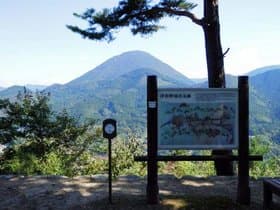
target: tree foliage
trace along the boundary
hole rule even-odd
[[[82,19],[87,21],[90,26],[86,29],[81,29],[76,26],[72,26],[68,25],[67,27],[74,32],[80,33],[83,37],[95,40],[101,40],[112,41],[114,38],[114,33],[118,30],[123,27],[130,27],[131,32],[135,35],[135,34],[139,34],[146,35],[155,32],[164,27],[158,23],[164,17],[170,17],[185,16],[191,18],[195,22],[200,23],[200,21],[189,11],[197,6],[196,4],[190,3],[184,0],[162,0],[158,3],[154,3],[150,0],[123,0],[119,2],[118,6],[111,9],[106,8],[101,11],[96,12],[94,8],[88,9],[82,14],[73,13],[75,16]]]
[[[38,92],[34,95],[26,91],[19,93],[15,102],[8,99],[1,99],[0,102],[0,143],[7,146],[1,158],[2,165],[1,170],[2,172],[16,171],[29,174],[38,172],[43,173],[53,171],[56,173],[59,170],[62,174],[63,169],[58,167],[66,167],[72,165],[84,152],[89,151],[90,145],[92,145],[95,139],[99,139],[101,135],[101,129],[95,128],[95,121],[90,121],[81,125],[64,110],[60,113],[56,114],[52,111],[49,105],[49,94]],[[50,168],[44,167],[44,165]]]
[[[23,137],[29,137],[41,139],[51,136],[52,129],[49,129],[53,126],[51,123],[51,118],[52,112],[47,104],[49,99],[47,95],[38,93],[34,97],[32,94],[25,90],[24,93],[18,93],[16,102],[12,102],[8,99],[0,100],[0,114],[1,112],[0,123],[1,121],[0,128],[1,134],[0,139],[0,143],[10,143],[13,139]]]
[[[113,177],[116,177],[120,175],[129,175],[134,174],[143,176],[146,172],[146,163],[142,163],[136,162],[134,160],[134,156],[138,156],[142,154],[144,150],[143,143],[143,142],[138,139],[133,135],[131,136],[130,136],[125,140],[118,139],[113,145],[112,164],[112,169]]]
[[[268,138],[264,136],[255,136],[250,139],[250,154],[255,154],[262,155],[263,157],[263,161],[251,162],[250,165],[250,176],[257,178],[260,177],[279,177],[280,175],[280,169],[279,148],[279,144],[275,143]]]
[[[53,113],[50,108],[48,103],[49,101],[49,94],[38,92],[34,95],[26,91],[19,93],[16,101],[13,102],[7,99],[0,100],[0,112],[2,113],[0,119],[0,143],[5,144],[12,145],[15,140],[25,139],[26,148],[38,156],[43,155],[53,149],[63,146],[65,148],[70,149],[74,145],[78,138],[80,136],[86,132],[87,130],[93,123],[82,125],[78,125],[77,121],[69,115],[65,110],[58,114]]]
[[[108,162],[104,156],[107,151],[106,149],[107,141],[102,140],[101,135],[101,129],[95,126],[94,120],[81,125],[64,110],[60,113],[56,114],[52,112],[48,103],[49,99],[49,94],[41,93],[32,94],[26,91],[18,94],[16,101],[4,100],[0,100],[1,109],[0,128],[1,134],[0,143],[8,145],[0,159],[0,173],[33,175],[36,174],[49,174],[73,176],[78,175],[85,175],[101,173],[105,173],[108,168]],[[143,144],[134,136],[130,136],[124,140],[119,139],[113,142],[113,173],[114,177],[123,174],[136,174],[141,175],[145,174],[145,164],[133,162],[133,155],[139,155],[143,150]]]

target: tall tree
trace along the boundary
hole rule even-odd
[[[95,121],[88,122],[82,125],[80,124],[64,110],[60,113],[54,113],[48,103],[50,97],[49,93],[39,92],[34,94],[24,89],[23,93],[19,92],[16,101],[11,101],[8,99],[0,99],[0,144],[13,145],[14,140],[21,139],[26,143],[28,152],[35,154],[39,157],[43,156],[48,152],[55,149],[62,148],[70,153],[71,150],[80,150],[89,145],[89,141],[84,137],[81,141],[81,136],[86,134],[88,130],[93,129]]]
[[[85,38],[92,39],[90,40],[110,41],[114,40],[114,33],[124,27],[130,27],[131,31],[133,35],[140,34],[145,35],[153,33],[164,27],[159,24],[160,20],[165,17],[185,17],[190,19],[194,23],[202,28],[204,33],[207,64],[208,76],[208,81],[209,87],[225,88],[224,56],[225,52],[223,54],[220,37],[219,8],[218,0],[204,0],[204,17],[200,18],[190,11],[198,5],[189,2],[186,0],[162,0],[158,1],[146,0],[120,0],[118,6],[111,9],[106,8],[101,11],[96,12],[94,8],[87,9],[83,14],[78,14],[74,13],[75,16],[88,22],[89,26],[85,29],[82,29],[77,26],[66,25],[68,28],[74,32],[81,34]],[[225,161],[215,163],[218,175],[229,175],[233,174],[233,168],[231,162]],[[230,154],[232,151],[214,151],[214,153]]]

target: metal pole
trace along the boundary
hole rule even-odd
[[[109,180],[109,203],[112,204],[112,177],[111,162],[111,140],[109,137],[108,142],[108,161],[109,165],[108,163],[109,167],[108,165],[109,169],[108,171],[109,175],[108,173],[109,177],[108,176]]]
[[[111,159],[111,141],[115,136],[116,138],[117,132],[117,127],[116,120],[112,119],[107,119],[103,121],[103,137],[108,139],[108,173],[109,197],[109,203],[112,204],[112,182]]]

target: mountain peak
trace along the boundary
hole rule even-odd
[[[124,52],[116,56],[116,57],[121,56],[140,56],[138,55],[146,56],[150,56],[155,57],[153,56],[149,53],[141,50],[133,50],[131,51]]]
[[[175,81],[179,81],[183,83],[189,83],[189,84],[193,83],[192,81],[183,75],[167,64],[161,61],[155,57],[148,53],[143,51],[129,51],[118,55],[114,56],[92,70],[83,75],[67,84],[68,85],[80,85],[82,84],[96,82],[104,80],[114,80],[120,77],[137,69],[141,70],[142,69],[151,69],[155,71],[156,75],[160,75],[167,76]]]

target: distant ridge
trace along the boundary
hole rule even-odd
[[[9,98],[13,100],[16,98],[19,92],[23,92],[25,87],[24,86],[20,86],[16,85],[14,86],[12,86],[4,89],[0,91],[0,98]],[[26,91],[31,92],[33,92],[30,89],[26,88]]]
[[[79,85],[92,82],[93,81],[97,82],[103,80],[113,80],[119,77],[137,69],[152,69],[156,73],[163,76],[167,76],[179,82],[187,84],[193,84],[194,82],[167,64],[161,61],[150,54],[143,51],[129,51],[113,57],[109,59],[97,67],[78,78],[71,81],[66,85]]]
[[[32,91],[39,91],[43,90],[48,86],[44,85],[39,85],[31,84],[27,84],[23,86],[27,87],[26,88],[31,90]]]
[[[160,87],[198,87],[196,88],[208,87],[207,79],[203,83],[198,83],[186,77],[168,65],[148,53],[141,51],[131,51],[113,57],[76,79],[64,85],[58,84],[51,85],[44,90],[51,93],[50,104],[54,111],[58,112],[66,108],[72,116],[76,117],[82,121],[88,118],[100,119],[111,118],[115,118],[118,122],[120,128],[125,134],[129,130],[135,133],[141,133],[142,137],[145,131],[146,117],[146,81],[147,75],[158,75],[158,83]],[[250,80],[250,135],[265,134],[270,136],[276,142],[280,142],[280,96],[279,92],[280,88],[280,66],[275,65],[257,69],[248,73]],[[15,98],[18,92],[23,90],[23,86],[14,86],[0,91],[0,98]],[[226,75],[226,87],[237,87],[237,76]]]
[[[252,76],[256,76],[256,75],[264,73],[270,71],[279,70],[280,72],[280,65],[270,65],[272,66],[267,66],[259,68],[258,68],[247,73],[247,75],[248,75],[252,77]]]
[[[35,91],[39,91],[43,90],[48,87],[45,85],[40,85],[28,84],[26,85],[14,85],[9,87],[3,88],[5,87],[0,87],[0,92],[2,92],[2,94],[0,94],[1,95],[2,95],[6,92],[7,92],[7,96],[9,96],[9,94],[12,94],[18,90],[19,91],[23,90],[24,88],[24,86],[27,90],[35,92]]]

